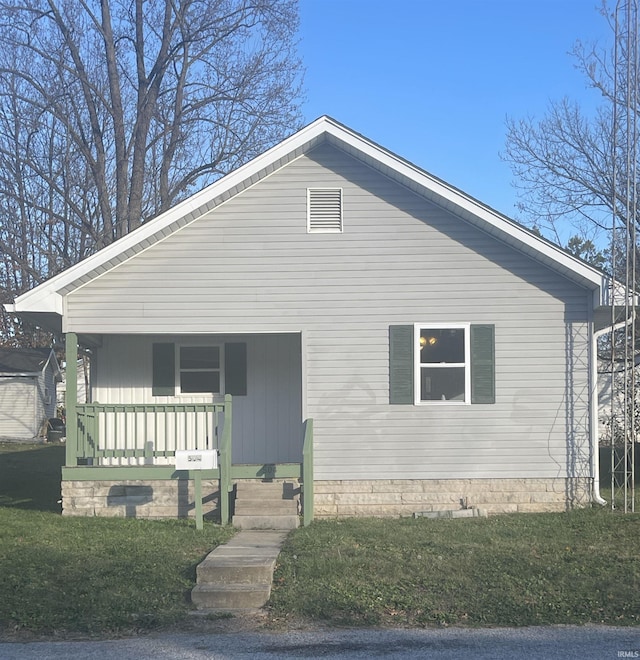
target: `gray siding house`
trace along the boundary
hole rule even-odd
[[[56,408],[56,386],[60,379],[60,371],[54,352],[49,348],[20,349],[16,348],[0,348],[0,441],[31,441],[41,439],[46,433],[48,419],[55,416]]]
[[[190,475],[175,469],[175,449],[218,449],[219,467],[203,473],[208,511],[218,507],[226,523],[229,495],[240,480],[292,480],[302,491],[305,517],[395,515],[472,506],[495,512],[560,510],[598,500],[595,331],[608,289],[603,274],[486,206],[328,117],[322,117],[259,157],[91,257],[18,298],[10,311],[66,335],[67,364],[74,364],[78,343],[93,353],[91,404],[76,405],[71,387],[67,407],[67,465],[63,472],[63,513],[123,515],[127,497],[139,495],[136,515],[183,515],[192,509]]]

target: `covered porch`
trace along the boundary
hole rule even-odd
[[[238,402],[233,394],[213,396],[211,402],[148,402],[120,403],[77,403],[78,335],[69,331],[65,338],[67,371],[66,412],[67,427],[66,464],[62,471],[64,505],[64,484],[110,484],[111,501],[125,502],[127,494],[132,494],[133,501],[142,504],[153,496],[151,487],[142,485],[152,482],[177,482],[184,492],[189,493],[189,484],[197,479],[212,485],[205,497],[216,502],[221,524],[230,523],[233,505],[232,498],[234,487],[240,480],[258,480],[262,481],[297,480],[300,484],[303,524],[308,525],[313,518],[313,424],[311,419],[299,421],[299,460],[285,461],[234,461],[234,407]],[[214,450],[218,456],[217,468],[195,472],[175,469],[176,450]],[[202,502],[194,501],[191,495],[186,495],[187,507],[198,515]],[[116,481],[121,484],[121,489],[115,488]],[[248,456],[245,448],[240,457]]]

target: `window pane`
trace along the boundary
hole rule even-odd
[[[465,363],[465,328],[439,329],[421,328],[420,333],[420,361],[423,364],[434,363]]]
[[[421,401],[428,401],[443,400],[450,401],[465,401],[465,371],[464,367],[452,367],[450,368],[421,368]]]
[[[180,369],[217,369],[220,365],[219,347],[216,346],[202,347],[193,346],[195,347],[180,347]]]
[[[180,375],[180,387],[182,393],[219,393],[220,389],[220,376],[219,372],[182,372]]]

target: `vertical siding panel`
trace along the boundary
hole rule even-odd
[[[244,336],[240,339],[247,343],[248,361],[248,396],[234,396],[234,436],[233,459],[235,463],[299,462],[301,458],[301,447],[296,441],[301,416],[299,392],[292,391],[292,387],[299,382],[300,364],[299,338],[294,335],[265,335],[252,337]],[[106,335],[98,352],[100,376],[93,392],[95,400],[105,403],[198,403],[211,401],[211,397],[206,395],[152,396],[152,344],[162,341],[221,344],[240,340],[237,336],[209,335],[198,337],[172,336],[168,337],[148,336],[126,336]]]

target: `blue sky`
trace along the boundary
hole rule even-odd
[[[593,108],[599,95],[589,88],[569,54],[576,41],[609,43],[611,38],[606,21],[598,12],[599,0],[300,0],[300,52],[306,66],[304,115],[308,123],[322,114],[328,115],[510,217],[519,218],[515,205],[517,196],[510,167],[499,158],[505,144],[505,118],[543,117],[549,102],[567,96]]]

